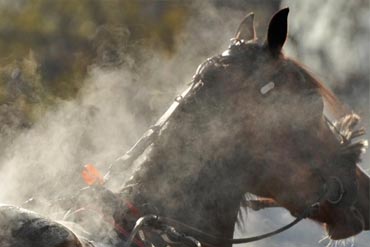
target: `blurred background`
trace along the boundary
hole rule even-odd
[[[337,94],[348,107],[362,116],[364,125],[369,131],[370,8],[368,0],[347,1],[343,0],[314,1],[294,0],[211,0],[207,1],[155,0],[78,0],[0,0],[0,202],[18,204],[35,195],[45,199],[68,193],[83,186],[80,176],[81,167],[87,163],[93,163],[105,172],[109,163],[128,149],[137,139],[167,108],[176,94],[182,90],[190,80],[198,65],[207,58],[225,50],[240,21],[246,13],[254,11],[258,37],[263,41],[269,19],[273,13],[283,6],[289,6],[289,37],[284,49],[286,54],[300,61]],[[306,222],[283,234],[248,246],[327,246],[329,240],[318,241],[325,236],[318,225]],[[257,213],[249,212],[246,230],[236,230],[236,236],[264,232],[278,227],[292,219],[285,210],[269,210]],[[347,241],[346,246],[366,246],[370,238],[368,233]],[[365,169],[370,170],[369,154],[365,154],[362,165]],[[119,178],[123,181],[131,175],[127,171],[127,177]]]

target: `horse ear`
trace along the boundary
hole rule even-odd
[[[247,14],[242,21],[239,26],[235,35],[235,39],[238,40],[243,40],[245,41],[254,40],[256,37],[254,25],[254,13],[252,12],[248,14]]]
[[[284,8],[275,13],[272,18],[269,24],[267,36],[267,45],[271,52],[275,55],[279,54],[284,44],[287,37],[288,25],[287,21],[289,10],[289,8]]]

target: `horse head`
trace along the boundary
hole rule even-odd
[[[354,235],[364,230],[369,230],[369,177],[358,165],[361,153],[367,145],[365,141],[356,141],[355,138],[363,134],[364,130],[356,128],[360,118],[354,114],[350,114],[333,123],[324,115],[324,101],[334,108],[340,108],[339,103],[334,95],[298,63],[284,56],[282,49],[287,36],[287,19],[289,10],[286,8],[279,11],[273,16],[269,24],[266,41],[261,42],[257,39],[253,23],[253,14],[249,14],[241,23],[231,44],[225,52],[208,60],[200,66],[194,80],[204,84],[197,94],[204,105],[199,107],[211,111],[212,124],[221,126],[220,143],[225,151],[217,151],[227,153],[233,158],[228,158],[229,169],[238,170],[243,178],[246,191],[272,200],[277,204],[289,210],[292,215],[299,216],[309,205],[316,204],[318,208],[310,215],[311,219],[325,225],[329,236],[333,239],[343,239]]]

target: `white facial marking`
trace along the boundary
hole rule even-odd
[[[275,87],[275,83],[272,81],[269,82],[260,89],[260,93],[263,95],[267,94],[270,91]]]

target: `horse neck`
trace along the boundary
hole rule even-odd
[[[229,238],[233,236],[234,225],[237,219],[240,202],[244,194],[241,190],[242,177],[241,172],[231,166],[238,162],[229,151],[230,145],[226,148],[221,145],[222,138],[200,128],[194,129],[184,124],[179,128],[172,128],[171,123],[152,147],[145,159],[131,181],[134,185],[131,199],[136,205],[147,204],[159,214],[174,218],[209,233]]]

